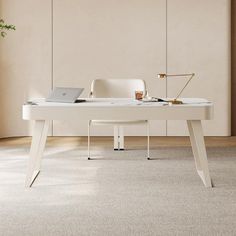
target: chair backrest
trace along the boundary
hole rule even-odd
[[[134,98],[135,96],[135,91],[143,91],[144,96],[146,93],[146,85],[144,80],[138,79],[97,79],[92,82],[91,87],[91,92],[90,96],[92,97],[101,98]]]

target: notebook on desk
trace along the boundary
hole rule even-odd
[[[46,100],[46,102],[52,102],[69,103],[75,103],[84,102],[87,100],[82,99],[78,99],[82,92],[83,92],[84,88],[71,88],[59,87],[55,87],[49,96]]]

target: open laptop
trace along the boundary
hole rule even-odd
[[[55,87],[48,98],[47,97],[46,102],[53,102],[68,103],[72,103],[83,102],[86,100],[81,99],[77,99],[81,94],[83,92],[84,88],[71,88],[59,87]]]

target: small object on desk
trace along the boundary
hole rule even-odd
[[[146,97],[142,99],[142,102],[167,102],[167,101],[160,98],[152,97]]]
[[[75,103],[79,103],[86,102],[86,100],[84,99],[77,99],[76,98]]]
[[[28,101],[27,100],[26,105],[38,105],[38,104],[32,101]]]
[[[135,91],[135,99],[138,100],[142,100],[143,98],[143,91]]]
[[[156,98],[158,99],[158,102],[169,102],[160,98]]]
[[[158,100],[156,98],[150,97],[144,97],[142,100],[142,102],[157,102]]]

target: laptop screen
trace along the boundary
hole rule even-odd
[[[85,88],[71,88],[59,87],[55,87],[49,96],[46,100],[48,102],[55,102],[70,103],[74,103],[79,96],[80,96],[84,89]]]

